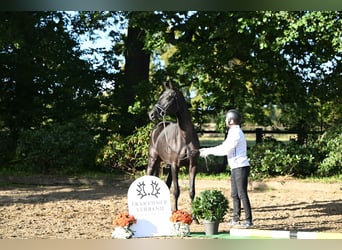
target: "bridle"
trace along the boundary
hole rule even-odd
[[[160,115],[164,120],[164,118],[166,115],[166,109],[165,109],[160,105],[158,104],[159,103],[155,104],[155,108],[158,110],[159,117]],[[169,104],[167,107],[168,109]]]
[[[172,95],[173,99],[171,103],[170,101],[167,106],[163,108],[158,102],[157,104],[156,102],[155,107],[158,111],[159,116],[163,118],[163,121],[167,113],[168,108],[172,105],[175,100],[177,107],[178,110],[179,106],[178,101],[177,94],[175,91]]]
[[[173,104],[175,98],[177,108],[178,106],[177,96],[175,92],[172,96],[173,98],[172,102],[169,102],[167,106],[164,108],[158,103],[155,104],[155,108],[158,110],[158,114],[159,114],[161,118],[162,116],[163,124],[164,129],[163,129],[167,145],[167,148],[171,150],[172,152],[172,148],[170,144],[169,143],[168,137],[165,127],[166,129],[166,121],[165,117],[167,113],[168,108]]]

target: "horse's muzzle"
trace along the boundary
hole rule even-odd
[[[149,112],[149,117],[151,121],[156,122],[158,120],[159,114],[158,112],[155,108],[153,109]]]

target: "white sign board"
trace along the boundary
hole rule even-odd
[[[144,176],[135,180],[130,186],[128,192],[128,202],[129,214],[134,215],[138,222],[130,227],[134,232],[134,237],[142,237],[165,236],[171,235],[171,227],[172,223],[170,221],[171,212],[170,197],[170,191],[164,181],[157,177],[151,176]]]

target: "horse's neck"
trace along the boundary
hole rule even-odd
[[[189,143],[193,144],[193,146],[198,147],[199,147],[199,143],[197,135],[194,127],[192,122],[191,121],[190,113],[189,114],[188,110],[185,111],[179,115],[177,115],[178,128],[180,131],[180,135],[184,138],[186,143],[188,144]]]
[[[177,116],[177,120],[180,128],[184,131],[192,130],[193,126],[193,124],[192,124],[189,111],[186,109],[182,110],[184,111],[178,113]]]

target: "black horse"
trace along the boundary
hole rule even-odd
[[[180,166],[188,166],[189,170],[189,194],[191,201],[194,199],[195,193],[195,182],[196,170],[199,154],[199,146],[200,146],[197,134],[192,123],[185,99],[181,92],[177,89],[173,87],[171,83],[164,83],[165,90],[149,114],[150,119],[155,122],[161,117],[163,121],[157,124],[154,129],[151,136],[148,157],[147,175],[159,176],[160,164],[163,161],[169,166],[170,170],[166,182],[167,185],[170,189],[172,181],[173,183],[174,205],[172,210],[178,210],[178,199],[180,194],[180,190],[178,180],[178,175]],[[165,115],[177,116],[177,123],[165,121]]]

